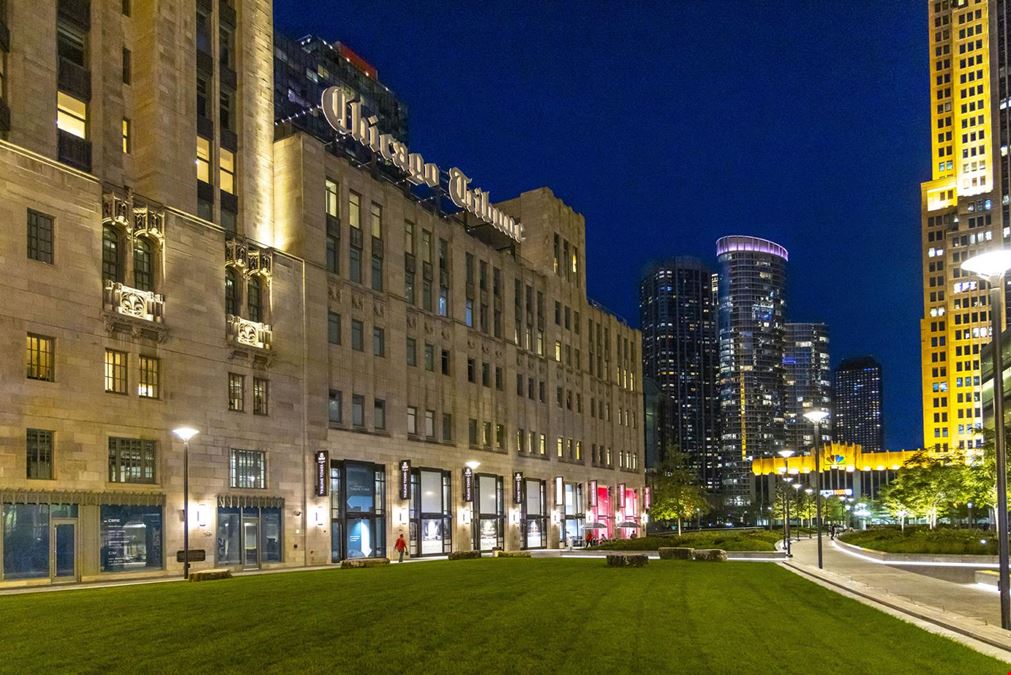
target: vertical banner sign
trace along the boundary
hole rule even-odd
[[[597,491],[598,489],[596,480],[591,480],[589,483],[589,507],[594,509],[597,505]]]
[[[329,460],[328,451],[320,450],[315,453],[316,479],[316,497],[323,497],[328,495],[329,481]]]
[[[516,504],[523,504],[523,472],[515,472],[513,478],[514,482],[513,503]]]
[[[463,470],[463,498],[464,502],[473,502],[473,481],[474,473],[472,467],[465,467]]]
[[[555,505],[564,505],[564,485],[562,476],[556,476],[554,481],[555,499]]]
[[[410,482],[411,464],[410,460],[401,460],[400,465],[400,499],[405,500],[410,498]]]
[[[651,508],[651,489],[648,485],[643,488],[643,509],[647,511]]]
[[[625,507],[625,503],[626,499],[625,490],[626,490],[625,483],[620,483],[617,485],[618,497],[618,504],[619,508],[623,510]]]

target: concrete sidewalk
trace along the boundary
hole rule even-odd
[[[846,552],[825,536],[823,540],[823,570],[818,570],[816,539],[793,542],[793,559],[781,564],[792,571],[868,604],[916,623],[922,627],[934,626],[988,646],[998,652],[981,649],[979,644],[970,645],[1006,661],[1011,661],[1011,633],[1000,628],[999,598],[996,592],[968,584],[959,584],[916,573]]]

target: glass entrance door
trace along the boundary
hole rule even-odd
[[[69,581],[76,580],[77,576],[76,563],[76,521],[69,521],[53,520],[52,580]]]
[[[243,516],[243,566],[247,568],[255,568],[259,567],[259,518],[254,516]]]

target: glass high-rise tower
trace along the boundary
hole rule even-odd
[[[653,453],[647,447],[647,466],[662,461],[667,447],[675,445],[685,452],[700,484],[711,491],[719,488],[719,439],[718,434],[719,400],[717,389],[718,359],[716,317],[717,277],[701,260],[691,257],[677,257],[649,267],[640,282],[640,326],[643,333],[643,373],[656,387]]]
[[[783,366],[786,266],[789,254],[782,245],[756,237],[735,235],[720,238],[717,242],[719,269],[718,316],[719,346],[719,389],[721,412],[722,491],[725,504],[730,507],[746,507],[752,503],[751,458],[773,456],[784,447],[784,371]]]
[[[882,370],[880,364],[869,355],[844,360],[835,371],[833,386],[833,437],[835,442],[860,444],[864,452],[881,452],[884,448],[884,428],[882,412],[883,400]]]
[[[785,447],[798,453],[807,452],[814,446],[814,425],[803,416],[806,412],[817,409],[832,412],[832,397],[828,326],[823,323],[785,323],[784,358],[785,380],[784,393],[785,431]],[[821,435],[824,442],[831,442],[831,423],[822,423]]]

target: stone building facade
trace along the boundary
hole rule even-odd
[[[303,132],[274,126],[272,12],[270,0],[119,2],[61,0],[53,3],[7,3],[0,23],[12,39],[1,40],[0,121],[0,249],[7,268],[0,297],[0,507],[2,514],[0,586],[178,574],[181,570],[184,446],[171,431],[186,424],[200,431],[189,443],[189,541],[205,558],[193,567],[264,568],[332,563],[346,557],[386,555],[402,531],[415,555],[438,555],[453,550],[555,547],[583,537],[586,523],[598,523],[597,536],[630,536],[642,523],[644,503],[640,334],[586,298],[584,219],[544,187],[495,205],[524,224],[524,241],[505,241],[464,217],[417,198],[396,176]]]

